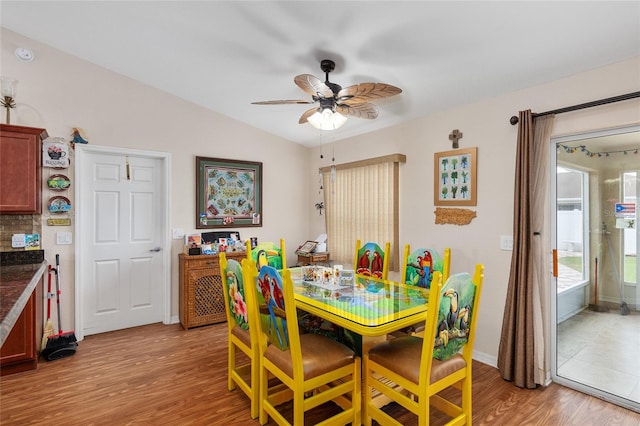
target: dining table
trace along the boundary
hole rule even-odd
[[[326,267],[303,266],[290,269],[294,290],[294,297],[297,309],[305,311],[362,336],[362,350],[364,354],[372,346],[386,339],[388,334],[411,326],[426,320],[428,293],[427,289],[398,282],[354,273],[345,275]],[[340,279],[346,275],[347,279]]]

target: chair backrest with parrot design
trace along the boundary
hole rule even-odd
[[[428,248],[419,248],[411,251],[409,243],[405,247],[401,275],[405,284],[413,285],[427,289],[429,289],[433,276],[433,271],[439,271],[442,275],[442,279],[445,283],[448,278],[450,267],[450,248],[445,248],[443,258],[436,250]]]
[[[390,243],[386,242],[384,251],[377,243],[368,242],[361,246],[361,240],[357,240],[354,262],[354,269],[357,274],[376,277],[383,279],[387,279],[389,263],[390,247]]]
[[[266,265],[260,268],[255,282],[256,300],[259,312],[259,322],[260,326],[270,343],[283,350],[289,349],[289,340],[282,277],[274,267]]]
[[[225,256],[226,262],[221,262],[221,268],[225,264],[222,271],[223,277],[222,281],[228,296],[228,303],[230,312],[236,324],[243,329],[248,330],[249,328],[247,307],[243,279],[241,264],[232,258],[227,260]]]
[[[256,266],[258,270],[265,265],[271,266],[278,270],[286,269],[286,254],[284,242],[284,239],[280,239],[280,246],[279,246],[272,242],[262,242],[257,244],[257,246],[252,248],[249,241],[247,241],[247,251],[249,259],[256,263]]]
[[[471,326],[477,309],[477,299],[482,283],[482,272],[477,270],[473,280],[469,273],[464,272],[451,275],[447,280],[440,293],[441,300],[437,317],[433,357],[439,360],[444,360],[458,353],[468,343],[473,330]]]

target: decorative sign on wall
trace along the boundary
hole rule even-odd
[[[623,229],[635,229],[636,211],[636,203],[615,203],[616,228]]]
[[[70,163],[69,158],[69,146],[64,139],[60,137],[50,137],[43,141],[43,167],[68,168]]]
[[[473,206],[477,205],[476,197],[477,179],[477,164],[476,160],[477,148],[473,148],[463,149],[434,153],[434,204],[437,206]]]
[[[47,183],[48,188],[53,191],[62,191],[67,189],[70,187],[71,183],[70,179],[66,175],[60,174],[53,174],[48,178]]]

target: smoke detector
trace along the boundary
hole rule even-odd
[[[17,58],[23,61],[28,62],[32,61],[34,58],[34,53],[30,50],[26,48],[22,47],[20,47],[15,50],[15,54]]]

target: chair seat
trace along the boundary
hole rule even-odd
[[[305,381],[340,368],[344,366],[352,364],[355,357],[355,353],[347,347],[327,337],[311,333],[300,335],[300,340],[302,355],[304,375]],[[269,345],[264,353],[264,357],[269,360],[290,377],[293,377],[293,369],[290,351],[283,351],[273,345]]]
[[[419,373],[421,361],[423,339],[415,336],[406,336],[386,341],[373,347],[369,352],[369,359],[388,369],[394,371],[414,383],[419,384]],[[453,373],[466,367],[466,363],[463,357],[459,353],[446,360],[442,361],[435,359],[432,360],[432,366],[430,378],[430,383],[434,383],[443,378]]]
[[[249,331],[242,328],[237,325],[236,325],[232,328],[231,333],[235,336],[243,343],[248,347],[252,347],[251,346],[250,334]]]

